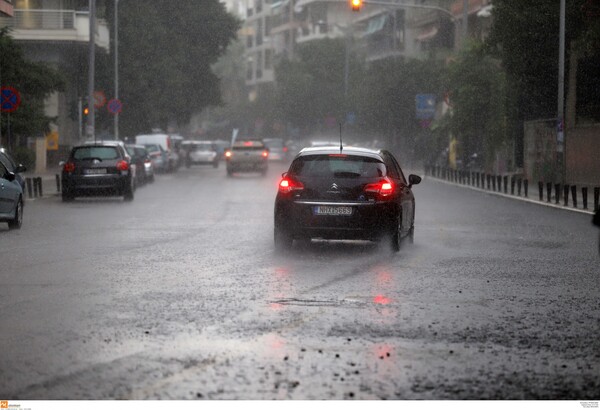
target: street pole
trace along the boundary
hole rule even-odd
[[[560,0],[560,15],[559,38],[559,61],[558,96],[557,107],[558,105],[557,120],[557,152],[558,168],[562,174],[561,177],[563,184],[566,183],[566,161],[564,111],[564,87],[565,65],[565,19],[566,15],[565,4],[565,0]]]
[[[118,100],[119,98],[119,82],[118,59],[118,6],[119,0],[115,0],[115,23],[114,36],[115,40],[114,49],[115,56],[114,57],[114,65],[115,78],[114,83],[115,89],[114,93],[115,97],[114,98]],[[114,113],[114,136],[117,141],[119,138],[119,112]]]
[[[96,0],[89,0],[89,44],[88,51],[89,49],[88,64],[88,107],[89,111],[86,129],[86,135],[88,139],[94,138],[95,142],[95,105],[94,92],[95,70],[95,30]]]

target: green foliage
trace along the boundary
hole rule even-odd
[[[475,152],[479,155],[485,154],[488,164],[493,158],[494,154],[506,141],[505,119],[506,115],[506,107],[505,75],[498,61],[487,55],[481,44],[473,44],[462,52],[447,68],[447,75],[448,87],[452,109],[449,118],[449,131],[458,139],[464,163],[468,162],[467,157]]]
[[[351,89],[356,83],[356,77],[361,68],[361,64],[354,55],[350,56],[348,84],[345,84],[345,70],[346,44],[344,39],[326,39],[301,45],[298,50],[298,57],[295,61],[283,60],[276,68],[275,74],[277,83],[276,98],[276,113],[293,126],[308,130],[322,130],[324,119],[328,116],[333,116],[339,121],[345,118],[345,113],[349,106],[349,99],[345,95],[345,88]]]
[[[187,123],[192,115],[207,106],[220,104],[219,78],[212,72],[211,67],[224,52],[229,43],[235,38],[240,22],[233,16],[226,12],[224,4],[216,0],[204,0],[200,3],[193,0],[178,0],[176,8],[169,0],[157,0],[145,3],[141,8],[139,1],[123,0],[119,3],[119,55],[120,97],[124,104],[121,121],[123,135],[134,135],[154,127],[166,128],[173,123],[182,124]],[[111,19],[114,13],[107,4],[107,14]]]
[[[11,134],[16,137],[23,136],[40,136],[49,130],[49,124],[53,119],[44,115],[44,100],[54,92],[64,89],[64,79],[58,71],[47,64],[41,63],[36,63],[26,60],[20,47],[11,39],[9,31],[5,28],[0,30],[0,63],[2,86],[11,86],[18,90],[21,96],[21,104],[17,110],[10,114],[10,120]],[[7,136],[8,128],[7,114],[3,114],[2,129],[3,138]],[[10,142],[15,143],[16,138]]]
[[[19,164],[24,165],[27,169],[31,171],[35,169],[36,157],[35,151],[24,146],[16,147],[13,153],[15,161]]]

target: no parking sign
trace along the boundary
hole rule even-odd
[[[1,111],[9,113],[16,111],[20,104],[21,98],[19,92],[14,88],[9,86],[5,86],[0,89],[0,96],[1,100],[0,107]]]

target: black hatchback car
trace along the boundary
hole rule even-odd
[[[62,174],[62,201],[72,201],[76,196],[97,195],[111,195],[124,196],[125,200],[130,201],[134,199],[134,187],[136,168],[127,152],[123,143],[116,141],[100,141],[76,146],[72,148],[68,161],[63,165]]]
[[[410,175],[407,181],[395,157],[389,151],[350,147],[329,147],[305,148],[297,155],[280,181],[274,207],[274,239],[276,248],[283,250],[291,248],[294,239],[354,239],[378,241],[385,238],[390,239],[392,250],[398,251],[403,237],[412,242],[414,234],[415,201],[411,188],[422,181],[418,175]]]

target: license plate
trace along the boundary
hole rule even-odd
[[[105,174],[107,173],[107,169],[103,168],[99,168],[97,169],[85,169],[84,172],[87,175],[96,175]]]
[[[353,208],[349,206],[313,206],[313,213],[316,215],[322,215],[343,216],[350,216],[353,212]]]

